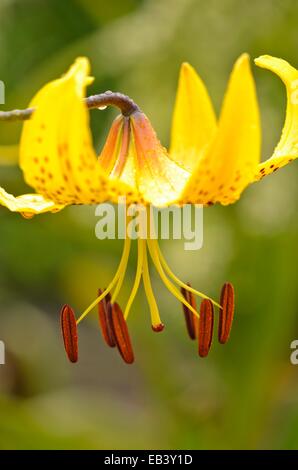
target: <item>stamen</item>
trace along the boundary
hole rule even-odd
[[[191,311],[183,304],[183,309],[186,323],[187,331],[189,336],[192,340],[196,339],[197,333],[197,319]],[[185,299],[196,309],[196,302],[195,298],[193,294],[182,287],[181,292]]]
[[[219,319],[218,339],[221,344],[225,344],[228,341],[232,325],[234,314],[235,301],[234,298],[234,286],[228,282],[224,284],[221,293],[221,297],[220,301],[222,308],[220,312]]]
[[[101,295],[94,300],[90,305],[81,315],[77,321],[78,325],[97,304],[111,291],[119,279],[125,278],[124,277],[129,257],[130,250],[131,244],[131,240],[129,237],[125,237],[124,246],[122,255],[120,263],[114,278],[108,286]]]
[[[98,310],[99,322],[101,327],[102,335],[107,345],[115,348],[116,344],[111,324],[111,311],[110,294],[106,294],[108,295],[100,301],[98,305]],[[101,296],[102,292],[99,288],[98,294]]]
[[[213,304],[215,306],[221,309],[221,305],[203,293],[193,288],[189,285],[180,280],[173,272],[168,265],[161,251],[157,240],[152,239],[151,241],[156,245],[156,250],[158,251],[158,255],[162,265],[164,269],[168,275],[170,277],[182,288],[204,299],[209,299]]]
[[[112,304],[111,323],[113,329],[114,339],[115,337],[117,347],[124,361],[128,364],[134,363],[134,355],[127,326],[126,322],[123,315],[122,311],[117,303]]]
[[[208,354],[212,343],[214,320],[214,314],[213,305],[210,300],[205,299],[201,301],[200,310],[199,330],[198,335],[198,352],[201,357],[206,357]]]
[[[129,250],[126,259],[125,264],[119,273],[117,284],[114,291],[111,300],[112,305],[115,301],[122,287],[124,280],[128,263],[129,257]],[[130,218],[126,211],[125,216],[126,231],[125,233],[126,239],[130,239],[129,240],[128,244],[130,249],[131,241],[131,240],[128,233],[127,234],[128,227],[129,221],[130,223]]]
[[[111,298],[110,302],[113,304],[115,301],[122,287],[124,280],[126,272],[128,262],[129,258],[129,251],[127,257],[126,262],[127,263],[123,265],[123,267],[119,273],[117,284]],[[129,245],[130,247],[131,242],[130,240]]]
[[[74,363],[78,361],[78,342],[77,327],[74,312],[69,305],[64,305],[61,311],[61,326],[64,344],[65,350],[70,361]]]

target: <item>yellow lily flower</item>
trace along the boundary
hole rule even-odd
[[[85,58],[78,58],[64,76],[44,86],[33,99],[25,115],[32,117],[24,125],[20,146],[20,164],[26,181],[37,193],[15,197],[0,187],[0,204],[27,217],[46,212],[56,212],[71,204],[98,204],[105,201],[118,202],[119,196],[125,196],[127,204],[131,202],[160,207],[175,205],[196,204],[210,205],[214,203],[229,204],[235,202],[248,185],[283,166],[298,156],[298,115],[296,103],[293,99],[293,86],[297,85],[298,71],[281,59],[263,55],[255,61],[258,66],[271,70],[282,79],[287,89],[287,114],[281,138],[271,158],[260,164],[260,129],[259,112],[254,80],[250,68],[248,55],[243,54],[236,62],[230,77],[218,123],[205,86],[193,68],[187,63],[182,64],[173,118],[171,143],[169,152],[161,145],[148,119],[132,101],[120,94],[105,93],[106,103],[120,106],[122,114],[115,119],[99,159],[94,151],[89,123],[89,114],[85,99],[87,85],[91,82],[89,61]],[[189,335],[200,339],[199,352],[202,357],[209,352],[213,329],[213,305],[220,307],[220,343],[227,340],[233,316],[234,294],[230,284],[225,284],[219,304],[178,279],[168,266],[155,239],[138,240],[138,262],[135,282],[123,316],[115,300],[122,286],[130,251],[130,239],[126,238],[120,265],[112,282],[83,313],[77,321],[71,308],[67,306],[62,309],[62,328],[66,349],[71,360],[76,360],[76,326],[98,303],[100,321],[106,342],[111,346],[116,345],[126,362],[133,362],[133,354],[125,322],[142,278],[150,309],[153,331],[161,331],[163,327],[151,286],[148,263],[148,251],[164,284],[183,304]],[[198,295],[204,298],[198,315],[193,296]],[[198,326],[195,320],[201,318]]]

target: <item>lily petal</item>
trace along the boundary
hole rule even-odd
[[[136,111],[129,117],[119,116],[114,120],[104,147],[99,158],[100,164],[110,177],[116,177],[119,184],[125,184],[132,189],[126,196],[128,202],[150,203],[159,207],[165,206],[175,202],[189,178],[190,174],[170,159],[166,150],[161,144],[147,117],[142,112]]]
[[[209,204],[217,202],[224,204],[234,203],[246,186],[254,180],[255,169],[259,161],[260,155],[260,129],[259,112],[254,80],[250,68],[248,54],[243,54],[237,61],[232,72],[223,104],[217,134],[210,148],[197,165],[182,195],[182,202]]]
[[[298,71],[287,62],[284,60],[266,55],[265,55],[255,59],[256,65],[270,70],[279,76],[286,86],[287,94],[287,104],[286,117],[280,140],[275,149],[272,157],[258,165],[255,179],[258,180],[264,176],[269,174],[284,166],[291,161],[298,157]]]
[[[195,167],[198,161],[214,137],[217,127],[216,122],[216,118],[212,104],[206,88],[204,84],[192,66],[187,63],[183,63],[181,67],[172,124],[171,136],[170,157],[176,162],[186,169],[191,170]]]
[[[32,118],[24,124],[20,150],[20,165],[23,170],[26,182],[46,198],[53,200],[56,204],[88,204],[99,203],[105,200],[111,199],[111,192],[114,198],[120,192],[125,193],[128,189],[125,185],[119,184],[115,181],[109,181],[108,177],[98,162],[92,143],[92,137],[89,125],[89,112],[83,100],[86,92],[86,85],[90,83],[89,70],[89,61],[85,58],[78,58],[68,72],[62,78],[49,83],[41,89],[29,106],[36,108]]]
[[[168,205],[176,201],[190,176],[190,173],[171,160],[168,155],[165,148],[161,145],[147,117],[142,112],[137,112],[132,115],[131,119],[134,143],[134,158],[136,170],[136,183],[138,190],[145,201],[159,207]]]
[[[13,212],[18,212],[22,213],[27,217],[33,216],[35,214],[39,214],[47,212],[56,212],[62,210],[64,206],[55,204],[54,202],[46,199],[41,195],[37,194],[27,194],[16,197],[8,193],[2,188],[0,186],[0,204],[6,207]]]

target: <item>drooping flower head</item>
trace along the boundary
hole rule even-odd
[[[20,164],[26,181],[37,193],[15,197],[0,188],[0,204],[29,218],[36,214],[59,211],[69,204],[98,204],[105,201],[118,202],[119,196],[125,197],[126,202],[158,207],[189,204],[201,204],[206,206],[216,203],[229,204],[238,200],[243,190],[251,183],[275,171],[298,156],[297,140],[298,120],[297,103],[292,99],[293,85],[298,79],[298,71],[281,59],[263,55],[255,63],[274,72],[285,82],[288,97],[287,114],[281,139],[271,158],[260,164],[260,122],[256,91],[248,57],[245,53],[237,60],[230,77],[220,116],[217,121],[207,89],[190,64],[182,64],[173,118],[171,144],[168,152],[160,143],[147,117],[133,101],[121,94],[109,92],[86,99],[86,86],[93,81],[89,74],[89,61],[85,58],[79,58],[64,76],[44,86],[37,94],[24,112],[0,113],[0,119],[5,120],[15,117],[30,118],[24,125],[20,147]],[[72,308],[65,306],[62,310],[62,328],[66,349],[72,361],[77,359],[77,337],[76,326],[97,304],[104,338],[110,346],[117,346],[124,360],[130,363],[134,359],[126,323],[134,298],[142,279],[149,305],[153,330],[160,332],[163,328],[150,279],[148,261],[150,257],[163,282],[184,306],[187,329],[191,338],[199,338],[199,353],[202,357],[208,354],[212,338],[215,306],[219,307],[219,342],[224,343],[228,338],[234,312],[234,290],[230,283],[224,284],[220,304],[177,278],[168,265],[161,252],[156,239],[138,239],[138,260],[134,285],[123,313],[116,301],[124,279],[132,240],[128,236],[124,243],[123,254],[115,277],[76,321]],[[89,121],[89,108],[116,105],[122,112],[114,121],[103,149],[98,157],[93,147]],[[204,299],[198,312],[194,298],[196,294]]]

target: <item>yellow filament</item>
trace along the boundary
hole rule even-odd
[[[138,257],[136,273],[134,283],[126,307],[123,318],[127,319],[133,302],[135,298],[142,278],[144,283],[144,287],[150,310],[152,326],[161,325],[161,321],[158,308],[153,291],[151,283],[148,263],[147,246],[153,262],[161,279],[169,291],[195,315],[199,318],[199,314],[193,306],[187,301],[179,290],[169,278],[188,291],[203,298],[208,299],[217,307],[222,308],[219,304],[204,294],[194,289],[183,282],[173,273],[162,254],[156,239],[148,239],[146,240],[138,238]],[[95,299],[76,321],[78,325],[98,303],[115,287],[111,301],[113,304],[122,287],[127,267],[131,245],[131,239],[128,233],[126,235],[121,260],[115,275],[111,282],[101,295]],[[149,222],[150,225],[149,212],[147,211]]]
[[[111,301],[112,305],[114,303],[121,289],[124,279],[126,272],[129,256],[131,241],[131,239],[130,238],[126,238],[129,239],[129,246],[128,255],[125,259],[125,263],[121,269],[119,273],[117,284],[112,296]]]
[[[153,240],[148,239],[147,242],[150,254],[150,255],[157,270],[162,280],[169,291],[182,303],[199,318],[199,315],[197,311],[189,304],[180,292],[167,277],[164,271],[160,261],[156,247],[152,241]]]
[[[162,265],[168,275],[179,285],[190,292],[200,297],[205,299],[209,299],[215,306],[221,309],[222,308],[220,304],[219,304],[208,296],[184,283],[184,282],[179,279],[172,271],[168,265],[161,251],[157,240],[152,240],[152,244],[156,244],[156,251],[158,251],[158,255]]]
[[[134,284],[124,312],[124,318],[127,319],[132,304],[134,300],[138,290],[142,276],[144,254],[146,245],[146,241],[142,239],[138,238],[138,257],[136,273]]]
[[[129,257],[130,250],[131,244],[131,240],[128,236],[125,239],[123,251],[120,263],[116,273],[112,281],[100,296],[95,299],[90,305],[81,315],[77,321],[78,325],[98,303],[111,291],[119,279],[123,279],[125,274]]]
[[[147,247],[145,246],[144,250],[143,269],[143,279],[145,291],[149,306],[150,310],[151,318],[151,322],[153,326],[157,326],[161,324],[162,323],[160,317],[158,308],[154,295],[151,283],[149,269],[148,264]],[[145,243],[146,244],[146,240]]]

